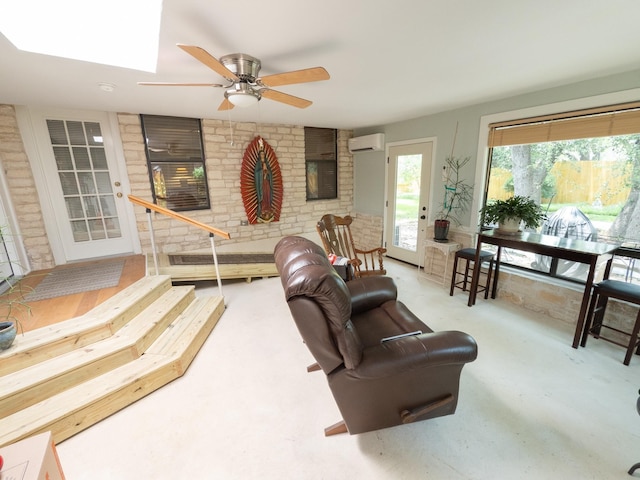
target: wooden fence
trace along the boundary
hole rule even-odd
[[[581,161],[579,162],[559,162],[554,164],[549,174],[555,179],[555,195],[552,202],[563,204],[578,204],[582,203],[595,204],[599,203],[603,206],[622,204],[626,201],[630,190],[629,179],[631,172],[631,165],[619,162],[595,161]],[[495,167],[491,171],[491,181],[488,199],[507,199],[514,193],[505,189],[506,184],[512,179],[511,171]]]

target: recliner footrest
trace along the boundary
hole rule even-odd
[[[444,406],[452,402],[455,398],[451,394],[441,399],[423,406],[419,407],[409,410],[403,410],[400,414],[402,419],[402,423],[405,424],[412,423],[420,417],[436,409]]]

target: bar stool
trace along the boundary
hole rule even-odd
[[[455,288],[459,288],[464,291],[467,291],[467,283],[471,284],[473,271],[476,266],[471,264],[475,263],[476,248],[465,248],[460,250],[456,251],[454,259],[450,290],[450,296],[452,296]],[[485,261],[489,263],[486,275],[486,283],[483,287],[479,282],[477,293],[484,292],[484,298],[487,299],[489,294],[490,285],[494,267],[494,255],[491,251],[480,250],[480,268]],[[460,271],[458,269],[459,260],[466,260],[465,266],[464,270]],[[463,280],[458,280],[457,275],[463,275]]]
[[[624,361],[624,365],[629,365],[634,348],[636,348],[636,354],[640,354],[640,309],[631,333],[619,329],[609,325],[604,324],[603,321],[608,299],[613,298],[640,306],[640,286],[620,281],[607,279],[595,285],[592,296],[582,337],[581,346],[585,346],[589,334],[591,334],[596,338],[600,338],[611,343],[627,348]],[[629,344],[624,344],[612,339],[600,336],[600,332],[603,327],[629,337]]]

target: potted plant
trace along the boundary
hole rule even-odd
[[[23,331],[21,319],[31,316],[31,308],[25,301],[25,297],[32,289],[21,282],[15,280],[13,275],[0,277],[0,351],[9,348],[12,344],[17,334],[18,330]],[[6,227],[0,225],[0,241],[4,241],[7,236]],[[7,259],[0,264],[5,267],[12,262]],[[13,273],[13,268],[8,269]]]
[[[442,177],[444,184],[444,198],[439,212],[437,213],[434,226],[434,241],[444,243],[448,242],[448,232],[452,219],[456,225],[460,225],[460,221],[458,215],[468,209],[471,203],[472,199],[473,186],[468,184],[460,176],[460,170],[470,161],[471,157],[460,158],[458,157],[448,156],[445,160]]]
[[[486,204],[480,211],[483,225],[492,224],[498,224],[498,230],[503,233],[518,233],[522,224],[526,228],[537,228],[543,220],[545,216],[540,207],[529,197],[516,195],[504,200],[496,200]]]
[[[21,319],[31,315],[31,308],[25,301],[25,293],[20,282],[12,283],[10,278],[0,279],[0,284],[4,284],[9,287],[0,294],[0,351],[8,349],[13,343],[18,331],[23,331]]]

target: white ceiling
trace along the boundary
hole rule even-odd
[[[19,51],[0,34],[0,103],[88,109],[349,129],[384,124],[593,78],[640,69],[640,0],[321,0],[312,3],[304,0],[239,1],[199,0],[164,0],[157,74]],[[200,46],[216,57],[235,52],[247,53],[262,60],[261,76],[323,65],[332,77],[327,81],[279,87],[280,91],[311,100],[314,104],[303,110],[265,99],[253,107],[218,113],[217,108],[223,98],[223,89],[203,87],[142,87],[135,82],[142,81],[225,83],[217,74],[175,46],[180,43]],[[113,92],[103,92],[97,85],[102,82],[116,85]],[[113,25],[113,35],[118,35],[118,25]]]

